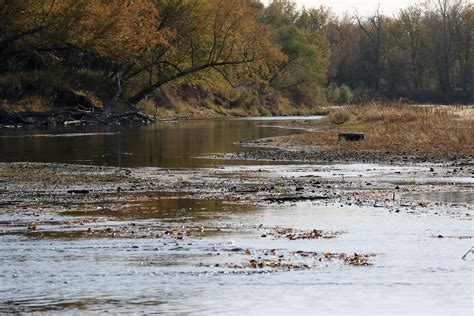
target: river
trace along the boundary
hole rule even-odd
[[[84,197],[73,209],[42,213],[43,203],[17,214],[10,212],[6,205],[0,209],[0,313],[71,314],[194,314],[199,315],[338,314],[379,314],[471,315],[473,310],[473,260],[460,260],[473,243],[469,238],[432,238],[441,234],[445,236],[469,236],[472,232],[472,220],[415,212],[397,213],[394,208],[334,203],[301,202],[278,204],[231,203],[218,199],[205,199],[182,192],[136,192],[121,196],[121,201],[98,205]],[[235,183],[251,178],[264,186],[282,178],[292,181],[295,177],[321,179],[362,179],[366,182],[390,183],[412,177],[415,172],[427,172],[425,165],[413,165],[408,167],[361,164],[355,165],[322,165],[209,159],[208,155],[254,149],[241,147],[235,142],[302,132],[298,130],[282,128],[289,119],[233,119],[184,121],[137,129],[125,128],[96,129],[84,128],[19,130],[3,131],[0,136],[0,162],[32,162],[124,167],[142,172],[171,172],[170,177],[182,177],[188,181],[201,181],[207,177]],[[274,227],[341,232],[334,238],[291,240],[284,238],[271,238]],[[322,254],[333,253],[375,254],[369,265],[354,266],[335,260],[299,258],[300,253]],[[250,256],[256,260],[293,260],[312,264],[302,269],[257,269],[238,266]],[[178,231],[179,238],[136,238],[141,229],[153,231]],[[120,238],[87,234],[101,229],[119,232],[124,229],[133,233]],[[40,234],[34,234],[22,222],[41,222]],[[8,179],[2,179],[0,190],[10,191]],[[295,119],[311,120],[319,117],[308,117]],[[187,227],[194,233],[187,235]]]

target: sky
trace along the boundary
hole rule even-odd
[[[347,12],[351,15],[353,15],[356,9],[362,15],[367,15],[373,13],[377,8],[380,5],[381,12],[387,15],[392,15],[397,13],[401,9],[420,2],[419,0],[295,0],[299,5],[307,7],[318,7],[321,5],[331,7],[334,12],[341,15]],[[266,0],[267,4],[272,0]]]

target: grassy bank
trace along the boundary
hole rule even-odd
[[[352,152],[381,152],[412,156],[440,157],[448,155],[465,157],[474,155],[474,109],[469,107],[451,106],[420,106],[401,104],[367,104],[363,105],[334,108],[326,118],[314,124],[323,128],[324,132],[309,133],[287,137],[278,141],[288,146],[299,146],[312,149],[345,150]],[[358,142],[337,141],[339,132],[365,132],[365,140]]]

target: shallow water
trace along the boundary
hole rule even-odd
[[[161,313],[234,314],[270,314],[358,313],[411,314],[469,314],[472,310],[472,261],[459,259],[471,247],[471,240],[451,240],[434,238],[437,234],[452,235],[466,235],[472,230],[471,223],[447,218],[395,215],[375,209],[341,208],[336,206],[316,207],[310,204],[301,204],[295,207],[268,207],[250,212],[240,212],[230,209],[218,211],[219,219],[195,218],[193,223],[235,228],[208,235],[187,237],[176,243],[160,239],[108,238],[37,238],[30,235],[11,235],[2,237],[1,250],[3,256],[1,268],[0,312],[50,312],[55,310],[65,312]],[[378,253],[371,267],[354,267],[333,263],[323,264],[308,270],[263,273],[247,270],[218,267],[198,267],[198,263],[237,262],[246,258],[234,249],[250,249],[255,255],[268,249],[275,249],[279,255],[297,251]],[[279,225],[307,229],[344,230],[348,232],[334,239],[298,241],[276,240],[260,237],[261,232],[238,227],[254,227],[260,225]],[[182,224],[181,213],[170,222],[178,225]],[[108,221],[102,225],[114,225]]]
[[[431,202],[452,203],[461,203],[474,204],[474,192],[421,192],[405,194],[404,197],[410,199],[414,201],[425,202],[427,201]]]
[[[296,118],[275,117],[271,118],[197,120],[163,123],[144,128],[118,127],[111,128],[99,127],[67,127],[24,130],[9,130],[0,132],[0,161],[5,162],[28,161],[36,162],[89,164],[128,167],[141,167],[145,166],[175,168],[212,166],[224,164],[235,164],[237,162],[198,158],[213,153],[226,153],[252,149],[240,147],[233,142],[275,136],[280,136],[298,133],[300,131],[278,128],[279,123],[295,120]],[[307,120],[319,119],[322,117],[302,117]],[[258,162],[262,164],[269,164],[264,162]]]
[[[397,214],[383,208],[297,203],[292,206],[234,204],[218,200],[201,200],[186,193],[137,193],[120,202],[100,204],[85,201],[79,211],[63,211],[56,214],[35,215],[35,209],[28,210],[30,215],[4,214],[0,208],[0,251],[0,313],[80,314],[84,313],[231,314],[382,314],[471,315],[473,310],[473,255],[460,259],[472,247],[472,239],[459,237],[472,235],[472,222],[443,216]],[[229,177],[242,176],[239,172],[270,179],[278,177],[314,177],[395,183],[410,179],[410,173],[427,170],[419,165],[404,167],[367,164],[345,165],[299,165],[282,167],[268,162],[258,162],[269,166],[256,166],[257,162],[247,162],[197,159],[207,154],[248,150],[232,143],[238,141],[270,136],[286,135],[297,131],[271,127],[280,121],[250,120],[179,121],[139,130],[120,129],[88,131],[79,129],[18,131],[9,131],[0,137],[0,160],[80,163],[134,167],[156,167],[175,168],[216,167]],[[334,239],[292,240],[270,237],[269,232],[275,226],[343,232]],[[368,266],[351,266],[338,262],[296,257],[297,251],[323,253],[375,253]],[[261,257],[277,261],[280,257],[311,264],[310,269],[259,269],[231,267]],[[40,230],[30,230],[24,222],[40,222]],[[462,178],[459,183],[473,184],[471,178]]]

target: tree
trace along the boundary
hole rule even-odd
[[[455,27],[455,59],[458,64],[459,69],[458,82],[458,86],[466,93],[468,93],[474,89],[473,84],[473,71],[474,53],[473,49],[474,35],[474,4],[467,2],[460,14],[460,18]]]
[[[365,35],[369,42],[371,50],[371,56],[373,67],[373,86],[376,92],[380,92],[380,81],[383,70],[383,53],[384,45],[383,47],[384,35],[384,21],[385,17],[381,15],[380,11],[378,8],[375,14],[365,19],[358,14],[356,14],[356,19],[359,26],[362,31]]]
[[[352,19],[346,16],[338,20],[333,21],[329,24],[328,31],[328,38],[331,44],[331,60],[328,72],[328,81],[334,81],[340,84],[344,83],[350,86],[355,87],[359,85],[361,81],[360,70],[362,58],[361,55],[361,46],[360,44],[362,35],[359,27],[353,23]]]
[[[427,37],[427,31],[424,24],[424,20],[422,9],[417,6],[411,6],[406,9],[401,11],[398,20],[395,25],[395,32],[392,33],[393,41],[398,45],[401,50],[406,52],[409,55],[411,67],[411,81],[415,89],[419,90],[423,89],[425,79],[427,56],[426,57]]]
[[[223,0],[181,1],[158,1],[158,6],[164,12],[163,21],[158,27],[173,30],[175,36],[168,47],[157,47],[145,70],[149,72],[149,80],[147,84],[141,87],[127,100],[131,103],[135,104],[166,83],[207,70],[213,69],[225,76],[223,70],[227,67],[240,67],[249,66],[258,67],[264,63],[270,64],[283,60],[284,56],[272,42],[272,30],[270,26],[258,22],[260,11],[253,1],[246,0],[228,1]],[[131,79],[140,75],[140,73],[135,73],[126,77]]]
[[[329,17],[329,11],[322,9],[304,10],[300,13],[296,12],[294,3],[290,1],[273,1],[269,6],[268,11],[265,15],[265,20],[277,29],[276,41],[281,47],[287,58],[274,72],[270,80],[270,85],[276,89],[283,91],[285,90],[294,92],[303,99],[309,100],[314,99],[315,93],[319,93],[319,87],[325,83],[327,68],[329,61],[330,51],[329,44],[324,33]]]
[[[459,56],[456,50],[456,32],[462,23],[463,17],[463,12],[468,11],[471,6],[465,0],[437,0],[431,1],[427,4],[427,19],[432,39],[431,46],[434,56],[439,83],[442,90],[449,99],[453,92],[454,67],[456,62],[456,57]],[[464,39],[467,47],[464,51],[471,51],[469,40]],[[470,35],[468,26],[468,38],[472,38],[472,27]]]
[[[151,0],[147,1],[120,1],[66,0],[20,1],[4,1],[0,8],[0,14],[2,18],[0,44],[2,53],[9,58],[18,53],[55,53],[58,57],[60,52],[66,50],[72,50],[83,55],[92,56],[103,59],[111,63],[126,68],[144,58],[150,46],[166,46],[173,34],[167,29],[158,30],[154,27],[160,23],[160,13]]]

